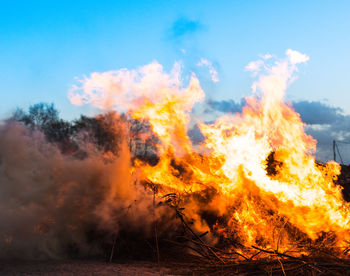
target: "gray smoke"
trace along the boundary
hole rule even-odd
[[[6,121],[1,124],[0,131],[0,257],[31,258],[58,258],[63,257],[74,248],[81,255],[98,253],[100,240],[95,242],[91,237],[92,232],[103,232],[107,238],[115,236],[120,231],[124,229],[140,231],[147,236],[152,226],[154,215],[152,194],[136,181],[130,173],[130,155],[127,144],[122,141],[120,153],[117,158],[107,160],[103,154],[86,146],[85,151],[89,152],[87,158],[79,159],[69,155],[65,155],[53,144],[46,141],[44,135],[37,131],[30,131],[24,126],[14,122]],[[161,216],[162,209],[157,210],[156,216]]]

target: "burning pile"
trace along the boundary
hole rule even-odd
[[[126,69],[99,74],[95,73],[82,81],[81,85],[73,88],[69,96],[72,103],[77,105],[90,104],[106,110],[114,109],[128,114],[131,118],[148,122],[153,133],[143,133],[136,137],[138,141],[149,141],[151,135],[155,135],[158,140],[154,145],[157,157],[156,163],[140,158],[133,160],[128,181],[154,189],[157,200],[168,199],[168,204],[181,211],[181,217],[193,221],[192,230],[198,233],[209,232],[205,237],[206,242],[242,256],[254,247],[273,252],[277,250],[291,256],[299,256],[307,253],[310,247],[319,244],[328,245],[339,254],[347,247],[350,239],[349,203],[343,200],[340,187],[334,183],[341,170],[337,163],[318,164],[315,159],[316,140],[304,133],[304,124],[290,104],[284,102],[286,88],[294,80],[298,64],[306,62],[308,57],[296,51],[287,50],[285,59],[271,62],[271,56],[266,56],[261,60],[248,64],[247,68],[257,78],[252,87],[254,95],[246,99],[246,104],[241,113],[224,115],[209,125],[190,115],[194,104],[204,100],[204,94],[195,75],[190,76],[188,87],[183,87],[181,79],[181,68],[177,63],[169,74],[163,72],[162,66],[155,63],[130,71]],[[188,135],[189,126],[197,124],[205,139],[199,144],[194,145]],[[111,193],[110,200],[114,200]]]
[[[223,264],[240,272],[261,271],[314,271],[323,272],[349,269],[348,254],[350,247],[349,203],[343,199],[342,190],[337,181],[341,167],[335,162],[322,164],[315,161],[316,141],[304,132],[304,125],[299,116],[284,99],[287,86],[294,80],[298,65],[307,61],[307,56],[289,49],[285,59],[277,60],[267,55],[245,67],[256,79],[252,86],[253,96],[247,97],[241,113],[227,114],[218,118],[212,123],[205,123],[193,112],[195,104],[204,101],[205,96],[195,75],[185,80],[181,80],[181,66],[176,64],[170,73],[165,73],[161,65],[155,62],[135,70],[122,70],[93,74],[71,89],[69,96],[73,105],[90,104],[108,112],[92,118],[84,116],[70,124],[59,119],[53,109],[48,109],[54,119],[49,125],[45,116],[38,118],[20,112],[19,119],[2,122],[0,129],[0,258],[16,257],[41,259],[74,256],[101,256],[104,252],[110,260],[115,256],[139,255],[146,256],[152,249],[155,256],[173,250],[178,255],[179,247],[188,249],[199,258],[212,261],[212,267]],[[189,136],[195,125],[203,139],[197,143]],[[40,104],[31,112],[36,114],[46,106]],[[343,172],[339,183],[348,181]],[[40,129],[35,122],[37,118],[43,122]]]

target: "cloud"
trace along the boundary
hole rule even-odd
[[[333,107],[321,102],[317,101],[296,101],[291,103],[293,107],[301,116],[303,122],[309,125],[322,125],[336,123],[339,121],[343,120],[348,116],[343,115],[343,111],[341,108]],[[231,99],[230,100],[214,101],[212,100],[208,101],[208,104],[211,109],[225,113],[230,113],[241,112],[245,102],[243,98],[239,103]]]
[[[317,140],[317,149],[316,156],[319,161],[327,161],[333,158],[332,146],[333,140],[342,141],[350,141],[350,115],[345,115],[340,107],[334,107],[318,101],[298,101],[292,103],[294,109],[300,114],[302,121],[306,124],[305,128],[306,132]],[[350,164],[350,149],[349,145],[341,144],[339,148],[343,160],[345,164]],[[339,157],[336,161],[340,162]]]
[[[274,57],[270,54],[263,54],[265,55],[260,55],[260,57],[266,60],[271,58]]]
[[[180,17],[175,21],[173,23],[169,29],[168,30],[168,37],[172,40],[180,40],[190,35],[193,35],[199,31],[203,30],[203,25],[197,20],[192,20],[188,18],[184,17]]]
[[[317,140],[317,147],[316,158],[321,161],[327,161],[333,159],[332,144],[333,140],[350,142],[350,115],[344,115],[342,108],[331,106],[319,101],[305,101],[296,101],[291,103],[294,109],[300,114],[302,121],[306,124],[305,128],[306,132]],[[224,113],[232,113],[241,112],[242,108],[245,104],[245,100],[243,99],[239,102],[232,100],[213,101],[213,100],[207,102],[208,108],[206,111],[208,113],[213,112],[213,115],[217,111]],[[349,164],[350,162],[350,146],[345,144],[339,144],[339,147],[344,163]],[[337,159],[338,163],[341,160]]]
[[[293,64],[304,63],[308,61],[309,59],[310,58],[306,55],[294,50],[290,49],[289,48],[286,52],[287,57],[288,55],[289,61]]]
[[[318,101],[298,101],[293,103],[293,108],[301,115],[303,120],[306,124],[319,125],[330,124],[334,123],[338,120],[342,119],[345,116],[341,114],[343,109],[330,106]]]
[[[246,72],[247,71],[253,72],[254,76],[257,72],[259,72],[261,68],[264,64],[265,63],[261,60],[257,60],[259,61],[253,61],[249,63],[248,64],[245,68]]]
[[[209,100],[207,103],[210,109],[214,110],[215,111],[219,111],[225,113],[232,113],[241,112],[243,105],[244,107],[245,100],[243,99],[242,98],[241,103],[238,103],[233,100],[225,100],[219,101]]]
[[[268,69],[266,65],[265,66],[265,61],[273,58],[274,57],[270,54],[263,54],[265,55],[260,55],[261,60],[253,61],[247,64],[245,68],[245,72],[246,71],[252,72],[253,76],[256,76],[258,72],[262,70],[263,69]]]
[[[210,61],[206,59],[202,58],[201,57],[199,64],[198,62],[197,66],[204,66],[208,67],[210,75],[211,75],[211,78],[214,83],[219,82],[218,74],[217,72]]]

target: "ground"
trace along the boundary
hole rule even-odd
[[[0,276],[15,275],[37,276],[46,275],[55,276],[61,275],[66,276],[95,275],[112,276],[155,275],[202,275],[197,273],[188,265],[178,264],[174,263],[170,264],[160,264],[159,266],[153,262],[138,262],[116,263],[107,263],[103,261],[89,260],[77,260],[63,261],[58,261],[0,261]]]

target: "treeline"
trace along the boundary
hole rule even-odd
[[[54,104],[42,103],[38,103],[29,107],[28,111],[18,108],[13,114],[10,120],[16,121],[24,125],[32,131],[39,131],[44,134],[48,142],[57,144],[64,154],[74,154],[80,158],[84,158],[86,154],[83,149],[87,143],[92,144],[100,151],[117,155],[119,150],[120,143],[123,135],[128,135],[129,146],[134,155],[139,158],[148,158],[156,153],[155,145],[158,141],[156,137],[151,133],[149,124],[145,121],[142,122],[131,118],[125,115],[111,111],[92,117],[81,115],[80,118],[70,121],[66,121],[59,117],[59,113]],[[145,137],[145,133],[147,138],[142,140],[140,137]]]

